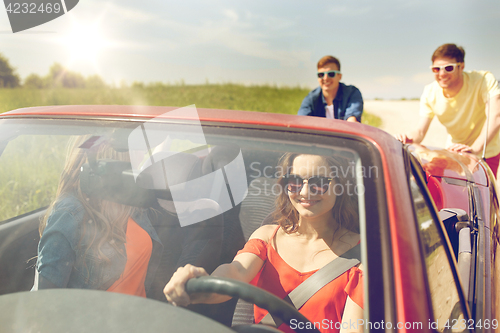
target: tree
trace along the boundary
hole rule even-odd
[[[19,85],[20,79],[16,72],[15,71],[11,66],[7,58],[5,58],[1,53],[0,55],[0,88],[11,88],[18,87]]]
[[[45,87],[46,85],[45,81],[43,78],[36,74],[30,74],[24,81],[24,87],[28,88],[41,89]]]
[[[85,81],[84,77],[80,74],[75,72],[71,72],[58,63],[51,66],[48,76],[48,82],[51,87],[77,88],[85,88]]]
[[[99,89],[101,89],[106,88],[106,84],[99,75],[93,75],[88,77],[87,78],[85,84],[86,88]]]
[[[32,89],[57,88],[79,88],[102,89],[107,88],[107,85],[101,77],[97,75],[93,75],[85,78],[79,73],[70,71],[60,64],[55,62],[50,68],[48,74],[42,77],[37,74],[31,74],[24,80],[24,87]]]

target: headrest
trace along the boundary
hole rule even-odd
[[[130,162],[111,160],[97,160],[92,163],[87,163],[82,166],[80,177],[80,186],[83,192],[89,196],[95,197],[127,205],[141,207],[149,207],[155,204],[157,198],[172,200],[171,187],[175,186],[176,197],[185,200],[196,200],[197,189],[190,186],[188,181],[197,178],[201,175],[201,162],[198,157],[184,153],[177,153],[167,156],[153,155],[155,162],[134,176]]]
[[[239,146],[235,144],[228,144],[226,145],[220,145],[212,148],[210,152],[206,157],[203,162],[202,169],[202,173],[205,175],[222,168],[231,162],[237,157],[240,152]]]
[[[163,192],[169,195],[160,197],[171,201],[172,197],[171,192],[175,187],[175,198],[178,200],[194,200],[198,198],[198,189],[194,188],[193,183],[188,181],[199,178],[202,175],[201,170],[202,162],[197,156],[185,153],[160,152],[152,156],[155,162],[140,172],[140,174],[149,175],[144,179],[152,179],[152,184],[142,185],[154,190]]]
[[[155,203],[156,197],[154,192],[138,186],[136,181],[132,172],[131,164],[127,162],[111,160],[97,160],[92,168],[89,163],[84,164],[81,169],[80,178],[80,187],[83,193],[90,197],[94,197],[123,204],[131,206],[144,207],[149,207]],[[143,175],[139,181],[142,183],[151,183],[151,180],[146,179],[148,175]]]

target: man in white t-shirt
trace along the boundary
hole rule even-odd
[[[420,120],[417,129],[413,132],[396,135],[397,139],[404,143],[420,143],[424,138],[434,116],[446,127],[448,135],[447,149],[457,152],[467,152],[482,156],[485,142],[486,141],[485,160],[496,176],[500,158],[500,89],[497,81],[491,72],[479,71],[464,72],[464,49],[454,44],[443,44],[435,51],[432,57],[433,64],[431,68],[435,76],[436,81],[426,86],[420,100]],[[488,115],[488,125],[484,125]]]

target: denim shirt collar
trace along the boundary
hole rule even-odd
[[[339,86],[335,97],[333,100],[333,105],[338,105],[338,104],[343,98],[343,84],[339,82]],[[321,96],[323,104],[326,107],[327,104],[323,93],[321,89]]]

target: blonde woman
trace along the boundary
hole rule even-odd
[[[279,168],[284,174],[278,181],[284,191],[277,197],[275,218],[278,225],[265,225],[255,231],[245,246],[235,257],[231,263],[219,266],[211,276],[226,277],[256,285],[284,299],[290,292],[320,269],[357,245],[360,241],[358,226],[357,199],[353,192],[354,180],[334,176],[347,174],[348,165],[344,159],[314,155],[296,154],[286,154],[282,157]],[[363,318],[363,288],[361,267],[357,264],[326,285],[303,305],[300,310],[311,322],[330,323],[325,327],[318,327],[324,332],[338,332],[342,322],[356,323]],[[179,269],[165,287],[164,292],[168,301],[175,305],[186,306],[191,303],[218,303],[229,299],[228,296],[209,294],[189,296],[185,291],[185,283],[192,278],[207,275],[204,269],[188,265]],[[254,314],[257,324],[268,314],[265,310],[255,307]],[[278,327],[284,331],[292,331],[285,323]],[[362,326],[355,329],[361,332]]]
[[[128,152],[116,152],[108,141],[86,136],[74,139],[70,147],[65,166],[59,184],[55,200],[49,207],[45,216],[40,225],[40,240],[34,289],[55,288],[73,288],[106,290],[145,297],[158,263],[162,250],[162,245],[149,219],[147,210],[101,199],[85,194],[80,186],[80,177],[84,164],[89,163],[89,155],[98,161],[104,159],[119,161],[129,161]],[[95,146],[98,140],[103,142]]]

